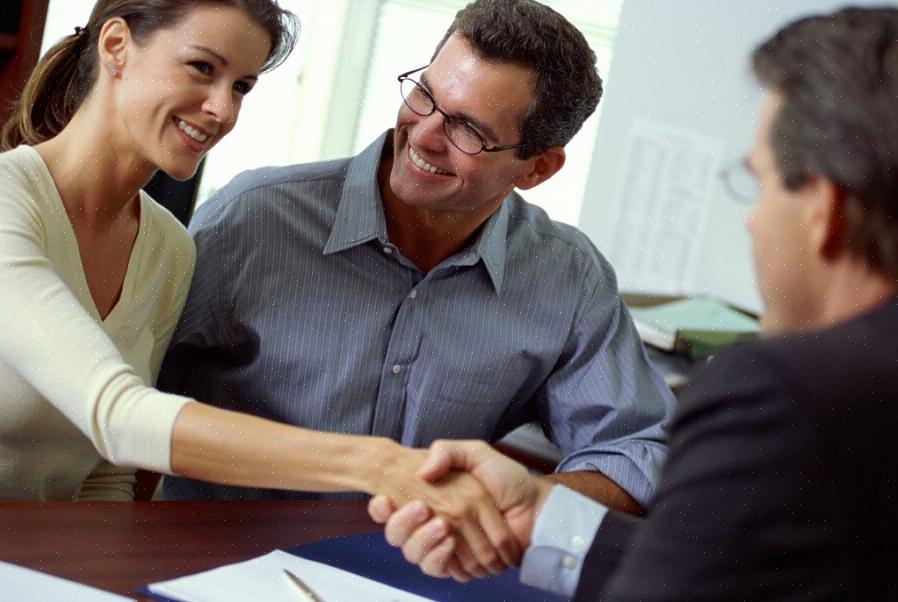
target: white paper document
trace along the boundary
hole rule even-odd
[[[689,293],[695,288],[698,261],[704,248],[705,231],[711,211],[712,192],[723,140],[687,130],[638,119],[625,144],[624,172],[614,198],[611,219],[617,225],[605,251],[617,272],[621,290],[674,294]]]
[[[9,563],[0,562],[0,600],[4,601],[29,602],[36,602],[64,600],[68,602],[108,602],[133,601],[134,599],[110,593],[88,586]]]
[[[149,585],[150,592],[182,602],[242,602],[248,600],[263,600],[267,602],[304,602],[308,600],[290,580],[284,572],[285,568],[296,574],[325,602],[431,602],[424,598],[330,566],[298,557],[278,549],[265,555],[243,562],[224,566],[204,572],[168,581]]]

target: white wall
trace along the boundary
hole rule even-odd
[[[805,14],[829,12],[847,3],[834,0],[680,0],[625,0],[612,61],[613,78],[606,94],[580,225],[617,268],[621,289],[674,293],[711,293],[753,309],[759,309],[744,218],[750,208],[730,200],[717,174],[718,168],[745,155],[750,147],[755,112],[762,94],[749,72],[748,59],[752,48],[788,21]],[[851,4],[890,4],[886,2],[859,1]],[[638,174],[654,174],[639,179]]]

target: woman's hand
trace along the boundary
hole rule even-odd
[[[416,499],[424,502],[441,520],[434,523],[432,536],[437,540],[454,547],[460,566],[448,571],[451,576],[460,581],[467,581],[470,576],[486,576],[484,569],[497,575],[507,567],[520,564],[521,550],[514,535],[506,524],[495,501],[477,479],[463,472],[450,472],[437,482],[428,482],[417,475],[428,454],[425,450],[407,448],[387,439],[377,439],[368,470],[368,493],[385,496],[398,507]]]

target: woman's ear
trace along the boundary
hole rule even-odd
[[[113,78],[118,77],[125,63],[128,46],[131,42],[130,31],[126,21],[119,16],[105,21],[98,37],[98,56],[100,63]]]
[[[563,147],[558,146],[548,148],[538,155],[526,160],[524,169],[515,177],[514,184],[517,188],[524,190],[532,188],[549,179],[563,167],[566,159],[566,155]]]

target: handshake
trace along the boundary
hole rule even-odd
[[[483,441],[444,441],[434,442],[417,472],[417,477],[430,484],[421,497],[411,499],[407,491],[401,496],[381,494],[370,499],[368,511],[372,519],[385,525],[385,536],[390,545],[401,547],[407,561],[418,564],[425,574],[436,577],[451,577],[461,582],[502,572],[509,566],[519,565],[529,542],[534,521],[553,486],[549,481],[532,475],[521,465],[501,454]],[[406,501],[400,506],[394,505],[397,497]]]

